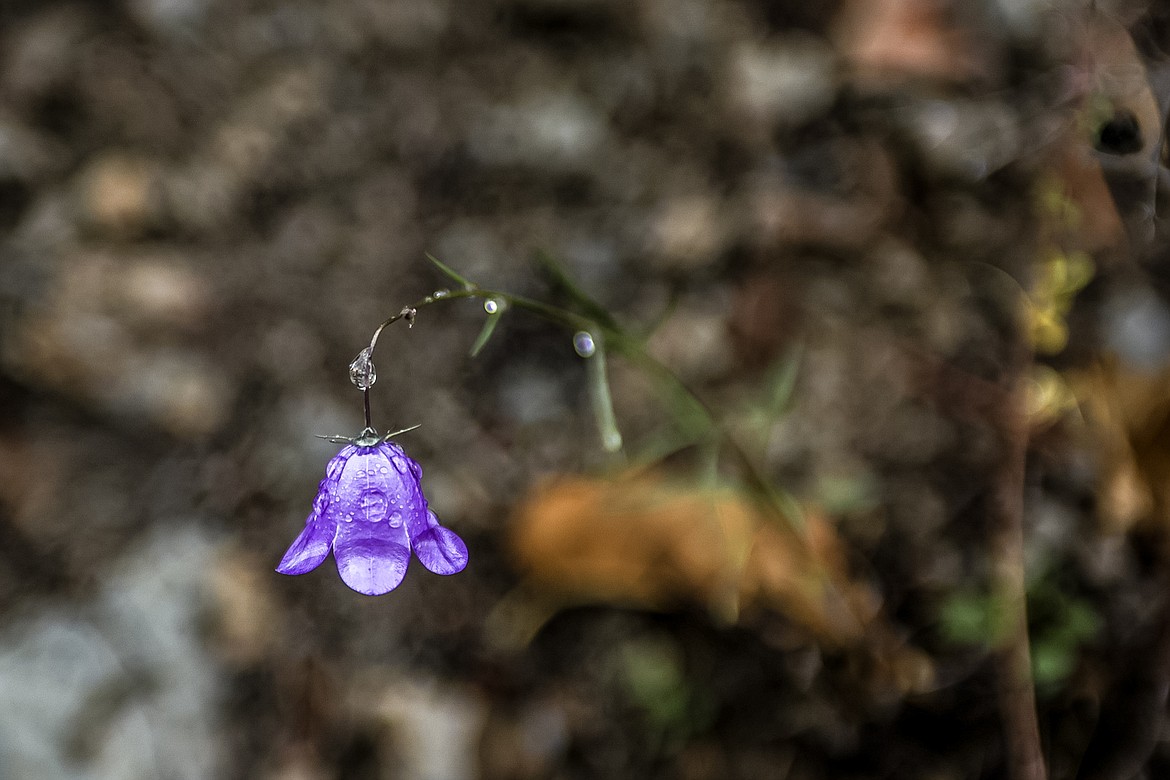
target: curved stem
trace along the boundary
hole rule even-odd
[[[419,309],[444,301],[474,298],[499,300],[509,307],[526,310],[546,320],[565,327],[582,330],[602,331],[609,337],[620,341],[625,340],[625,336],[616,330],[602,325],[594,320],[524,296],[478,287],[467,288],[466,290],[442,291],[440,295],[429,295],[411,305],[406,306],[395,315],[380,324],[373,334],[369,346],[371,359],[382,331],[391,324],[405,318],[411,326]]]
[[[587,331],[599,335],[620,354],[638,365],[660,381],[673,387],[703,421],[703,426],[730,451],[748,484],[762,495],[779,526],[803,538],[804,528],[803,518],[795,501],[780,494],[759,468],[752,457],[738,440],[718,422],[716,414],[705,401],[668,367],[647,353],[639,340],[631,336],[619,327],[524,296],[482,287],[469,283],[463,289],[444,291],[426,296],[413,304],[404,307],[395,315],[382,322],[373,333],[369,346],[371,361],[379,338],[384,329],[403,318],[412,326],[418,311],[433,304],[452,300],[475,299],[496,300],[508,307],[527,311],[549,322],[567,329]]]

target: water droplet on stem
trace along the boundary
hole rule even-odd
[[[371,359],[372,353],[370,348],[366,346],[349,365],[350,380],[360,390],[367,390],[374,385],[377,379],[376,371]]]
[[[584,331],[580,331],[573,336],[573,345],[574,349],[578,355],[584,358],[589,358],[596,352],[596,345],[591,333]]]

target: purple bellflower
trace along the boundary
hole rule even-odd
[[[401,447],[367,429],[329,461],[304,529],[289,548],[275,571],[294,576],[317,569],[332,549],[342,581],[353,590],[366,595],[382,595],[394,589],[403,581],[412,550],[425,567],[436,574],[449,575],[462,571],[468,563],[468,550],[460,536],[440,525],[421,490],[421,467],[404,453]]]

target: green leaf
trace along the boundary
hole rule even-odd
[[[464,277],[429,253],[425,253],[426,258],[433,264],[446,276],[465,290],[472,290],[477,288],[477,285]]]
[[[488,315],[480,332],[470,350],[470,357],[477,357],[492,335],[503,314],[502,310],[496,313]]]
[[[609,452],[615,452],[621,449],[623,438],[617,426],[608,379],[605,346],[600,334],[594,335],[595,352],[585,359],[587,376],[589,384],[593,409],[603,448]]]

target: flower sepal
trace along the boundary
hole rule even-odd
[[[317,435],[318,438],[337,444],[350,444],[360,447],[372,447],[389,441],[396,436],[415,430],[421,427],[420,423],[416,425],[401,429],[382,435],[377,432],[373,427],[367,427],[355,437],[348,437],[340,434],[328,435]]]

